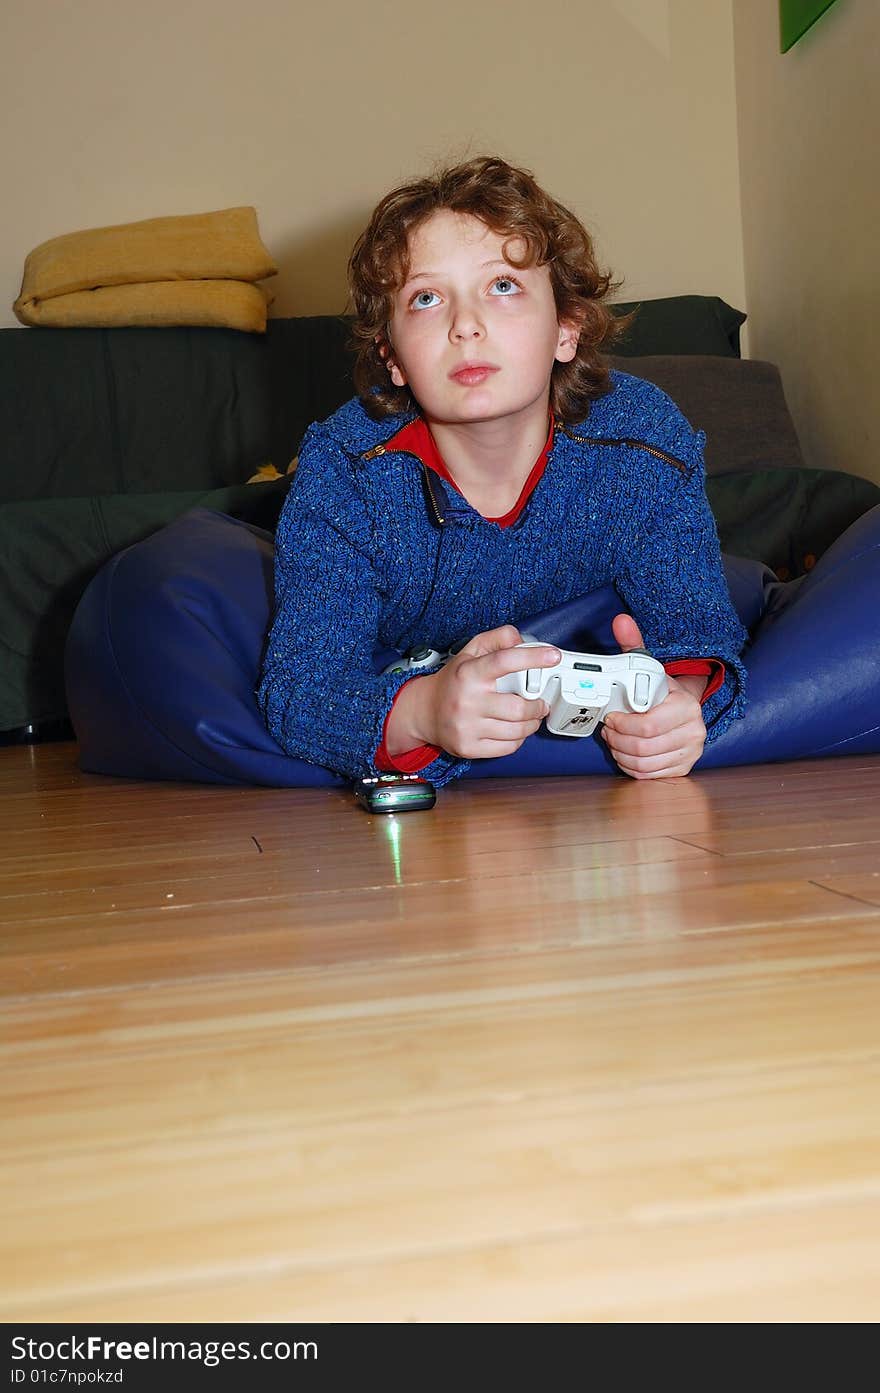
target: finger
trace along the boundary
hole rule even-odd
[[[622,652],[644,648],[644,640],[639,626],[632,616],[622,612],[612,620],[612,630],[614,637]]]
[[[519,743],[526,738],[535,733],[540,727],[541,719],[533,720],[516,721],[498,720],[489,717],[480,723],[476,732],[477,738],[502,741],[515,740]]]
[[[548,703],[542,699],[528,699],[512,693],[498,694],[491,701],[491,717],[500,721],[518,722],[535,721],[539,724],[549,713],[550,708]]]
[[[683,728],[650,737],[640,735],[632,736],[613,731],[607,732],[603,729],[602,737],[616,756],[621,755],[631,758],[643,758],[648,759],[667,756],[674,753],[702,747],[705,738],[704,731]]]
[[[640,761],[634,761],[630,762],[625,759],[617,759],[617,768],[630,779],[682,779],[691,772],[696,760],[685,754],[682,758],[670,763],[656,763],[656,765]]]
[[[655,737],[665,733],[688,728],[695,730],[703,726],[701,710],[699,705],[680,691],[672,692],[657,706],[645,713],[630,713],[615,711],[608,714],[603,723],[604,728],[624,734]]]
[[[615,747],[614,737],[606,739],[609,751],[622,771],[634,777],[645,777],[666,774],[686,775],[701,756],[705,745],[705,732],[701,730],[698,734],[661,748],[654,742],[640,742],[634,749]]]
[[[504,625],[495,629],[482,632],[474,636],[459,652],[471,656],[483,656],[501,649],[512,648],[521,643],[521,636],[519,630],[513,625]]]
[[[495,678],[517,672],[537,668],[555,667],[561,660],[561,652],[552,646],[530,647],[515,647],[500,649],[486,656],[486,671],[488,676]]]
[[[514,753],[522,746],[523,740],[505,741],[486,740],[477,743],[471,748],[464,752],[464,757],[470,759],[497,759]]]
[[[498,758],[517,750],[534,731],[530,727],[520,730],[505,723],[501,734],[501,727],[496,731],[491,726],[485,725],[481,727],[480,734],[475,736],[457,752],[468,758]],[[518,731],[511,738],[511,730]]]

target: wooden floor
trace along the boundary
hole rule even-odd
[[[442,791],[434,812],[370,818],[341,790],[235,790],[123,782],[81,775],[72,743],[0,749],[0,917],[2,921],[3,1269],[0,1319],[50,1321],[877,1321],[880,1312],[880,758],[855,758],[712,772],[660,784],[601,778],[465,782]]]

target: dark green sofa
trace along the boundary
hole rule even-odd
[[[266,336],[212,329],[4,330],[0,332],[0,436],[7,450],[0,486],[0,742],[66,732],[62,650],[71,618],[87,582],[110,556],[199,504],[273,528],[289,484],[286,470],[310,421],[326,416],[352,394],[346,321],[330,316],[270,320]],[[692,424],[707,431],[708,489],[724,551],[765,561],[784,578],[801,575],[847,525],[880,500],[880,488],[852,475],[805,469],[776,368],[739,358],[739,330],[745,316],[715,297],[683,296],[642,302],[615,356],[616,365],[657,382],[679,403]],[[285,477],[255,484],[245,482],[268,463]]]

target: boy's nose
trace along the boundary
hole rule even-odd
[[[450,327],[450,338],[453,342],[482,337],[484,331],[481,319],[475,310],[470,307],[461,307],[454,313]]]

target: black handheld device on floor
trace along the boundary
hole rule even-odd
[[[415,774],[389,773],[357,780],[354,784],[355,795],[359,803],[370,812],[396,813],[408,811],[431,809],[437,800],[434,785]]]

